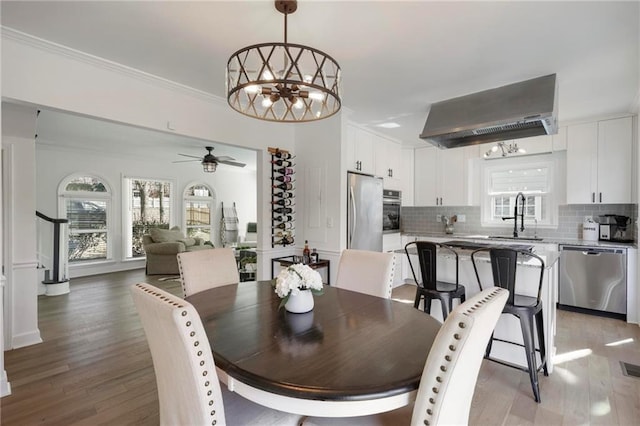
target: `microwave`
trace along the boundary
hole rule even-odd
[[[401,198],[401,191],[391,190],[383,190],[383,233],[395,233],[400,232],[400,220]]]

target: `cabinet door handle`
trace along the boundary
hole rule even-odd
[[[440,204],[442,207],[443,203],[443,199],[444,198],[440,197]]]
[[[438,205],[439,201],[438,202],[438,197],[436,197],[436,205]]]
[[[592,195],[592,203],[595,203],[595,192],[593,192]]]
[[[599,196],[599,202],[602,203],[602,194],[600,191]]]

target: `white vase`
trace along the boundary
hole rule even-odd
[[[291,294],[285,305],[285,309],[289,312],[294,313],[305,313],[311,311],[314,307],[314,299],[312,294],[310,290],[302,290],[296,295]]]

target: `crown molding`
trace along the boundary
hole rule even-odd
[[[2,39],[7,39],[53,54],[61,56],[91,65],[112,72],[152,84],[156,86],[200,99],[206,101],[215,103],[223,106],[227,105],[226,99],[220,97],[216,95],[181,84],[134,68],[90,54],[44,39],[4,26],[0,26]]]

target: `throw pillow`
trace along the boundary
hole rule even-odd
[[[155,228],[150,229],[150,235],[154,242],[158,243],[163,242],[173,242],[178,241],[185,238],[179,229],[175,230],[170,230]]]

